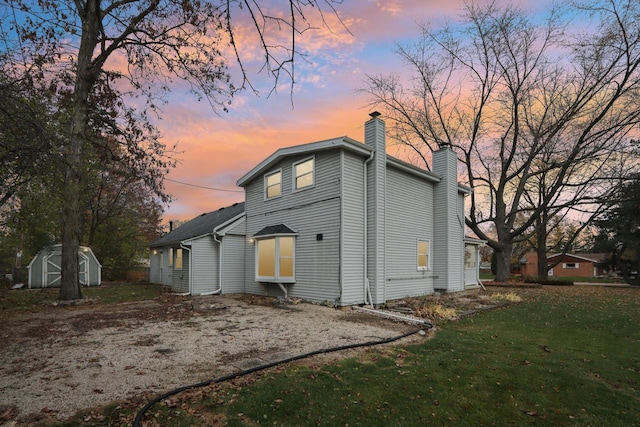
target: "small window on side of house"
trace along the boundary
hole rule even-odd
[[[566,269],[578,269],[579,267],[579,263],[564,263],[563,266]]]
[[[174,250],[173,248],[169,248],[168,261],[169,268],[170,267],[172,267],[174,263]]]
[[[427,240],[417,240],[417,270],[425,271],[430,269],[430,242]]]
[[[465,246],[465,268],[468,269],[472,269],[476,268],[476,247],[474,246],[469,245]]]
[[[176,256],[175,263],[175,269],[180,270],[183,268],[183,249],[177,249],[175,252]]]
[[[299,190],[304,188],[311,187],[315,184],[315,162],[314,157],[312,157],[293,164],[294,190]]]
[[[282,193],[282,172],[283,171],[279,170],[266,175],[265,176],[265,198],[270,199],[280,197]]]

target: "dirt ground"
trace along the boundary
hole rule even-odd
[[[31,312],[0,311],[0,408],[12,408],[6,425],[18,425],[32,413],[45,414],[50,418],[65,419],[80,409],[102,405],[148,392],[161,393],[177,387],[215,378],[244,369],[319,349],[392,337],[417,327],[358,312],[310,304],[275,304],[273,299],[254,297],[229,297],[225,296],[183,297],[175,295],[166,295],[150,301],[119,304],[86,303],[81,305],[50,306]],[[408,340],[424,339],[416,335]]]

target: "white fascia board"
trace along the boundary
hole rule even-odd
[[[386,162],[387,166],[391,166],[401,171],[417,176],[426,180],[433,183],[437,183],[441,182],[441,177],[433,173],[413,165],[400,160],[392,156],[387,155]]]
[[[246,221],[246,217],[245,213],[242,213],[220,225],[214,228],[212,234],[216,234],[222,236],[224,236],[227,231],[231,228],[234,227],[240,223]]]
[[[473,191],[473,189],[472,188],[459,183],[458,184],[458,192],[466,195],[470,195]]]
[[[336,148],[342,148],[368,156],[372,152],[370,148],[359,142],[348,137],[347,136],[288,147],[279,149],[256,166],[238,180],[236,185],[243,187],[250,181],[262,173],[283,158],[294,155],[306,154]]]
[[[210,233],[209,233],[201,235],[197,236],[196,236],[180,241],[179,244],[180,245],[190,246],[190,243],[194,241],[211,235]]]
[[[487,240],[480,239],[476,238],[468,237],[464,237],[464,242],[465,244],[478,245],[486,244],[487,242]]]

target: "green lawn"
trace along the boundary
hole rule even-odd
[[[520,304],[439,325],[435,338],[416,345],[387,347],[335,364],[306,367],[295,364],[277,372],[265,372],[253,383],[243,381],[185,393],[153,407],[145,419],[152,419],[151,425],[224,425],[237,426],[278,425],[369,426],[466,425],[631,426],[640,424],[640,288],[568,287],[545,287],[541,289],[522,289],[514,291],[524,298]],[[111,407],[96,417],[81,415],[68,425],[74,425],[84,418],[93,420],[88,425],[127,425],[134,416],[122,407]]]
[[[168,291],[166,287],[157,284],[141,283],[106,283],[100,286],[83,287],[82,292],[83,298],[99,299],[102,303],[117,303],[131,301],[138,301],[152,299]],[[3,287],[0,291],[0,310],[19,309],[34,309],[45,304],[53,304],[58,299],[60,288],[28,289],[11,290]]]

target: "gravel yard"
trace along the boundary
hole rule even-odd
[[[278,304],[271,298],[218,296],[184,297],[168,294],[150,301],[117,304],[87,303],[80,305],[48,305],[33,311],[0,311],[0,412],[13,412],[4,418],[5,425],[19,425],[33,413],[63,420],[78,410],[132,397],[147,392],[160,393],[180,386],[214,378],[254,366],[315,350],[396,336],[416,327],[361,313],[310,304]]]

